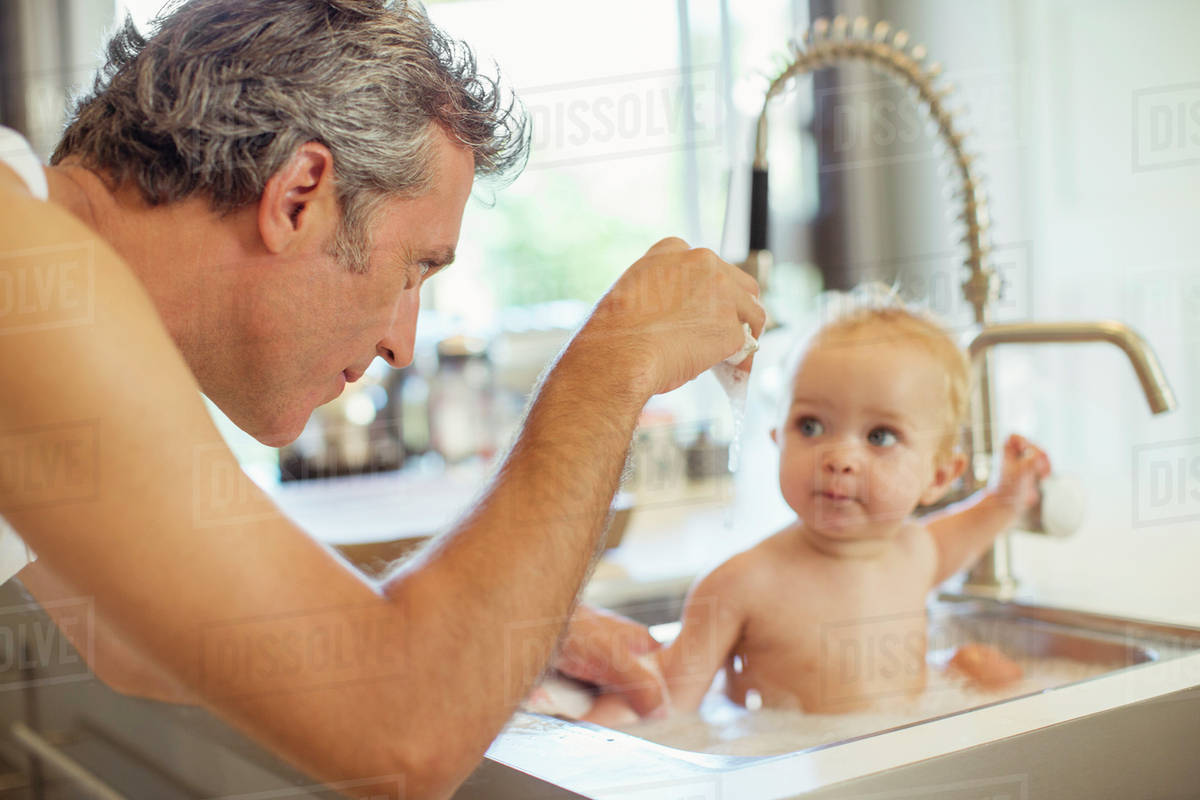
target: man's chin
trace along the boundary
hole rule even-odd
[[[300,431],[292,432],[274,432],[263,434],[252,434],[253,438],[262,444],[274,448],[281,448],[293,442],[298,438]]]
[[[238,428],[264,445],[277,448],[290,444],[300,436],[313,412],[315,404],[307,397],[293,399],[290,405],[285,402],[269,402],[264,400],[264,395],[249,398],[243,394],[206,393],[206,397]]]
[[[295,441],[303,431],[313,410],[309,409],[302,415],[294,413],[258,421],[253,427],[239,426],[260,443],[270,447],[281,448]]]

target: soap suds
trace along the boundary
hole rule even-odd
[[[1113,665],[1085,664],[1070,659],[1050,658],[1021,661],[1026,676],[1020,681],[999,691],[986,691],[970,686],[961,676],[935,668],[929,669],[927,689],[918,698],[880,698],[874,710],[844,714],[807,714],[799,711],[768,709],[749,710],[732,702],[724,694],[720,676],[696,712],[662,721],[643,721],[620,728],[626,733],[667,746],[693,752],[745,756],[779,755],[837,742],[1080,681],[1113,670]]]

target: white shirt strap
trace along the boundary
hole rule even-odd
[[[21,177],[34,197],[41,200],[48,200],[49,194],[46,176],[41,162],[26,139],[14,130],[0,126],[0,161],[12,169]]]

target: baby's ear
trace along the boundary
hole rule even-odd
[[[950,456],[937,459],[933,480],[920,497],[920,504],[927,505],[934,503],[943,497],[953,483],[964,471],[967,461],[966,456],[959,451]]]
[[[770,437],[773,442],[778,445],[778,427],[772,427],[769,432]]]

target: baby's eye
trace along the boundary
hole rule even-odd
[[[814,417],[806,416],[799,419],[797,426],[802,436],[809,437],[819,436],[824,432],[824,428],[821,422]]]
[[[870,444],[874,446],[885,447],[891,447],[898,443],[899,438],[896,432],[889,428],[883,427],[879,427],[872,430],[868,433],[867,439]]]

